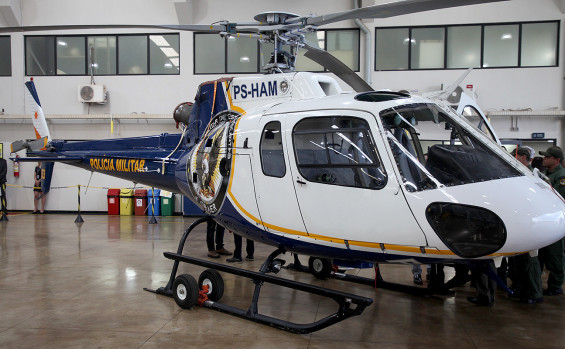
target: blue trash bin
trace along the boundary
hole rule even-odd
[[[160,194],[161,190],[159,189],[155,189],[153,193],[153,189],[149,189],[147,193],[147,199],[148,203],[147,210],[147,215],[150,216],[154,215],[155,216],[159,216],[161,211],[160,212],[161,201]]]

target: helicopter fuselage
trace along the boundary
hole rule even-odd
[[[565,230],[564,201],[547,184],[448,107],[423,98],[385,92],[343,93],[331,78],[304,73],[265,76],[258,80],[240,81],[236,79],[225,85],[231,108],[215,116],[198,144],[179,160],[175,171],[178,187],[205,211],[228,229],[250,238],[303,254],[369,261],[419,261],[484,258],[518,254],[543,247],[563,237]],[[249,91],[250,86],[256,98],[243,98],[242,91]],[[279,97],[282,84],[286,98]]]

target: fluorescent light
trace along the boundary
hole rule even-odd
[[[166,41],[162,35],[153,35],[149,37],[157,46],[161,47],[166,46],[166,47],[170,46],[168,42]]]
[[[160,48],[164,54],[168,57],[177,57],[179,56],[178,52],[174,49],[170,47],[160,47]]]
[[[250,58],[246,56],[242,56],[241,58],[240,56],[240,62],[246,62],[246,63],[250,61]]]
[[[510,33],[504,33],[506,34],[502,34],[501,39],[502,40],[508,40],[512,39],[512,34]]]

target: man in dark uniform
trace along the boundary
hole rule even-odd
[[[515,257],[511,257],[509,263],[511,267],[510,274],[512,281],[512,287],[515,293],[514,295],[522,302],[530,304],[543,302],[541,271],[539,260],[537,256],[532,256],[529,252]],[[531,165],[533,148],[531,152],[528,148],[523,147],[519,147],[516,151],[515,155],[518,160],[532,171],[534,170]]]
[[[7,171],[7,167],[6,160],[0,157],[0,202],[3,215],[7,214],[7,210],[6,203],[7,203],[5,189],[6,177]]]
[[[544,295],[550,296],[559,295],[563,293],[562,285],[564,280],[565,261],[564,248],[564,241],[561,239],[554,243],[539,250],[539,259],[541,267],[545,267],[549,271],[548,286],[543,292]],[[550,180],[552,186],[561,196],[565,197],[565,170],[561,164],[564,158],[563,152],[560,147],[552,146],[545,151],[540,151],[540,154],[544,156],[543,161],[543,165],[546,169],[545,173]]]

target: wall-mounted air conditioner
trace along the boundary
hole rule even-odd
[[[85,103],[98,103],[102,104],[107,102],[107,94],[106,89],[104,85],[78,85],[78,101]]]

